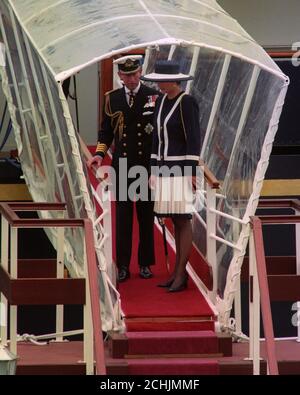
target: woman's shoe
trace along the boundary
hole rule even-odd
[[[158,287],[169,288],[172,284],[174,280],[174,278],[167,280],[166,282],[157,284]]]
[[[179,292],[185,290],[187,288],[188,278],[189,277],[185,277],[179,285],[174,287],[173,286],[169,287],[168,292]]]

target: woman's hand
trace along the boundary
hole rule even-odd
[[[154,190],[156,185],[157,180],[156,178],[158,177],[152,174],[149,179],[149,186],[151,190]]]

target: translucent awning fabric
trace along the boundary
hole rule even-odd
[[[156,59],[174,59],[180,63],[181,72],[194,75],[194,80],[181,85],[183,89],[194,96],[200,108],[200,135],[202,143],[201,157],[222,184],[216,202],[215,235],[207,232],[207,213],[211,212],[209,203],[193,216],[194,241],[203,255],[207,256],[207,247],[213,238],[218,240],[215,247],[216,255],[207,259],[215,267],[214,284],[222,302],[217,309],[229,314],[238,277],[249,238],[249,217],[255,214],[289,80],[260,46],[213,0],[0,0],[0,28],[5,47],[5,66],[0,67],[3,89],[7,99],[25,180],[35,201],[67,202],[67,217],[89,217],[97,226],[95,233],[95,246],[100,267],[103,325],[106,331],[122,325],[119,315],[118,295],[108,279],[114,276],[107,270],[113,266],[102,251],[105,236],[96,218],[92,195],[78,139],[60,81],[98,60],[137,47],[147,47],[143,69],[145,73],[152,72]],[[72,229],[66,232],[65,261],[72,276],[81,276],[84,268],[81,231],[74,233]]]
[[[167,43],[183,42],[197,44],[215,48],[247,58],[251,62],[257,63],[262,67],[266,67],[276,73],[281,73],[278,67],[264,51],[241,27],[236,20],[232,18],[213,0],[74,0],[7,0],[14,10],[21,25],[57,80],[62,80],[85,66],[121,49],[139,47],[159,41]]]

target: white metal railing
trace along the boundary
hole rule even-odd
[[[99,249],[103,248],[107,263],[107,270],[109,277],[112,281],[113,285],[116,286],[116,278],[112,254],[113,247],[112,244],[112,232],[111,209],[111,191],[108,184],[105,181],[98,179],[100,181],[101,187],[98,186],[98,191],[92,187],[93,196],[102,209],[102,213],[98,215],[94,225],[95,226],[99,225],[101,230],[103,234],[103,237],[99,246]],[[102,191],[99,194],[99,188]]]
[[[22,130],[24,134],[24,139],[21,138],[21,134],[19,126],[16,122],[16,117],[12,117],[13,125],[16,131],[16,135],[17,139],[19,139],[21,147],[25,146],[30,160],[30,163],[34,163],[33,159],[31,146],[29,136],[28,128],[22,111],[23,107],[18,86],[17,73],[16,75],[15,67],[9,48],[8,41],[5,28],[4,27],[3,18],[0,12],[0,22],[1,30],[4,42],[9,66],[11,73],[11,77],[14,90],[16,97],[16,102],[17,102],[22,126]],[[24,85],[24,81],[23,82]]]
[[[249,221],[239,218],[239,210],[235,209],[232,210],[233,216],[222,211],[216,209],[217,202],[217,198],[224,199],[224,195],[217,193],[217,189],[212,187],[209,183],[206,183],[206,190],[202,191],[202,196],[205,196],[206,223],[198,212],[197,217],[206,230],[207,235],[206,239],[207,257],[207,262],[211,265],[213,276],[213,286],[212,291],[208,292],[209,297],[211,302],[216,305],[219,312],[225,307],[223,305],[218,307],[217,300],[219,304],[221,300],[217,295],[218,291],[218,272],[217,249],[216,241],[233,249],[239,256],[243,257],[245,253],[245,243],[241,242],[239,237],[240,233],[240,226],[247,228],[249,225]],[[234,312],[234,318],[230,319],[231,324],[226,326],[235,337],[245,339],[246,337],[242,332],[241,295],[241,291],[240,278],[238,279],[233,290],[234,296],[233,298],[235,307]],[[216,234],[223,234],[218,231],[218,225],[217,216],[225,218],[232,222],[233,230],[233,240],[237,240],[237,242],[231,242],[222,237]],[[233,273],[234,278],[240,277],[240,271],[235,272],[237,273]],[[220,316],[220,322],[224,330],[224,323]]]
[[[110,285],[114,287],[116,294],[119,300],[120,296],[116,288],[116,272],[112,254],[113,249],[112,242],[112,233],[111,210],[111,206],[112,198],[110,185],[105,179],[104,181],[96,168],[91,168],[97,182],[96,190],[91,184],[92,193],[95,199],[103,211],[96,218],[93,224],[95,228],[99,225],[102,236],[101,243],[95,247],[99,254],[102,248],[106,261],[106,269],[110,283]],[[92,158],[91,154],[82,138],[78,135],[80,147],[86,162]],[[114,310],[112,304],[111,305],[112,312]]]
[[[216,234],[216,215],[213,211],[209,210],[216,207],[216,190],[212,188],[208,183],[207,185],[207,200],[206,204],[208,209],[207,210],[207,236],[206,240],[207,246],[206,245],[207,251],[207,259],[212,268],[213,278],[213,288],[210,294],[210,299],[214,304],[216,297],[217,293],[218,279],[217,255],[216,244],[216,240],[210,236]]]
[[[225,213],[219,210],[213,209],[215,208],[211,208],[208,210],[222,217],[229,219],[233,221],[239,222],[240,224],[244,224],[248,223],[246,221],[241,219],[238,217],[231,215]]]
[[[86,219],[83,220],[71,219],[66,220],[63,218],[55,220],[35,219],[23,220],[11,214],[14,213],[9,204],[2,204],[1,209],[1,229],[2,233],[1,244],[1,260],[0,265],[12,280],[18,279],[18,228],[39,228],[56,227],[58,240],[56,245],[57,253],[57,279],[64,279],[64,229],[68,227],[82,227],[85,235],[83,239],[85,292],[85,301],[83,311],[83,330],[71,331],[64,332],[63,317],[64,319],[64,309],[63,305],[57,305],[56,310],[56,333],[48,335],[36,336],[26,334],[21,336],[17,335],[17,310],[19,302],[14,301],[17,304],[10,304],[8,309],[8,301],[1,292],[1,299],[7,313],[10,317],[9,340],[8,339],[8,326],[1,325],[1,345],[6,346],[8,343],[11,352],[17,355],[17,341],[29,340],[36,344],[43,345],[37,341],[53,338],[58,342],[63,341],[64,337],[83,333],[83,361],[86,365],[86,374],[90,375],[94,374],[94,355],[96,359],[97,374],[105,374],[104,351],[102,339],[102,328],[98,289],[97,267],[94,250],[93,232],[93,228],[90,220]],[[48,205],[44,203],[32,203],[23,209],[29,211],[44,210],[63,210],[62,205]],[[8,260],[8,251],[10,251],[10,260]],[[19,212],[22,208],[16,208]]]
[[[223,217],[227,218],[233,222],[233,227],[235,223],[237,223],[246,226],[248,222],[242,220],[237,216],[227,214],[221,211],[216,209],[216,198],[217,196],[216,189],[207,184],[206,197],[206,214],[207,218],[206,222],[207,242],[207,259],[209,263],[212,267],[213,277],[213,289],[210,294],[211,301],[215,304],[217,293],[218,275],[217,252],[217,248],[216,243],[217,241],[234,249],[241,253],[245,252],[244,251],[244,246],[239,243],[231,242],[217,235],[217,215]],[[238,306],[237,304],[238,309],[236,311],[236,318],[238,323],[242,322],[241,321],[241,310],[239,306],[240,295],[236,289],[237,293],[236,295]],[[237,328],[240,332],[240,323]],[[218,194],[218,195],[223,197],[222,195]]]
[[[30,108],[26,110],[23,109],[23,114],[27,112],[31,113],[34,126],[37,133],[40,129],[38,125],[37,118],[36,109],[34,105],[33,100],[29,79],[25,63],[24,53],[21,46],[21,42],[18,31],[17,26],[16,20],[14,14],[10,8],[10,15],[15,39],[18,51],[20,63],[24,80],[24,84],[29,103]],[[45,153],[43,149],[42,144],[39,138],[37,136],[36,140],[38,147],[38,152],[42,161],[43,169],[46,175],[46,179],[49,180],[48,169],[46,162]],[[29,133],[30,137],[34,137]]]

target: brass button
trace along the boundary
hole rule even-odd
[[[126,139],[127,135],[126,133],[125,133],[123,133],[123,137],[125,137]]]
[[[126,147],[128,145],[125,143],[123,143],[123,146]]]
[[[140,142],[138,142],[138,145],[141,146],[143,144]]]
[[[161,156],[160,159],[163,160],[163,156]]]
[[[137,127],[141,127],[141,124],[139,123],[138,122]]]
[[[127,153],[125,152],[123,152],[123,156],[127,156]]]
[[[142,155],[142,151],[139,151],[138,154],[141,155]]]
[[[126,125],[122,126],[124,127],[125,130],[127,126]]]
[[[141,133],[139,131],[138,136],[141,136]]]

